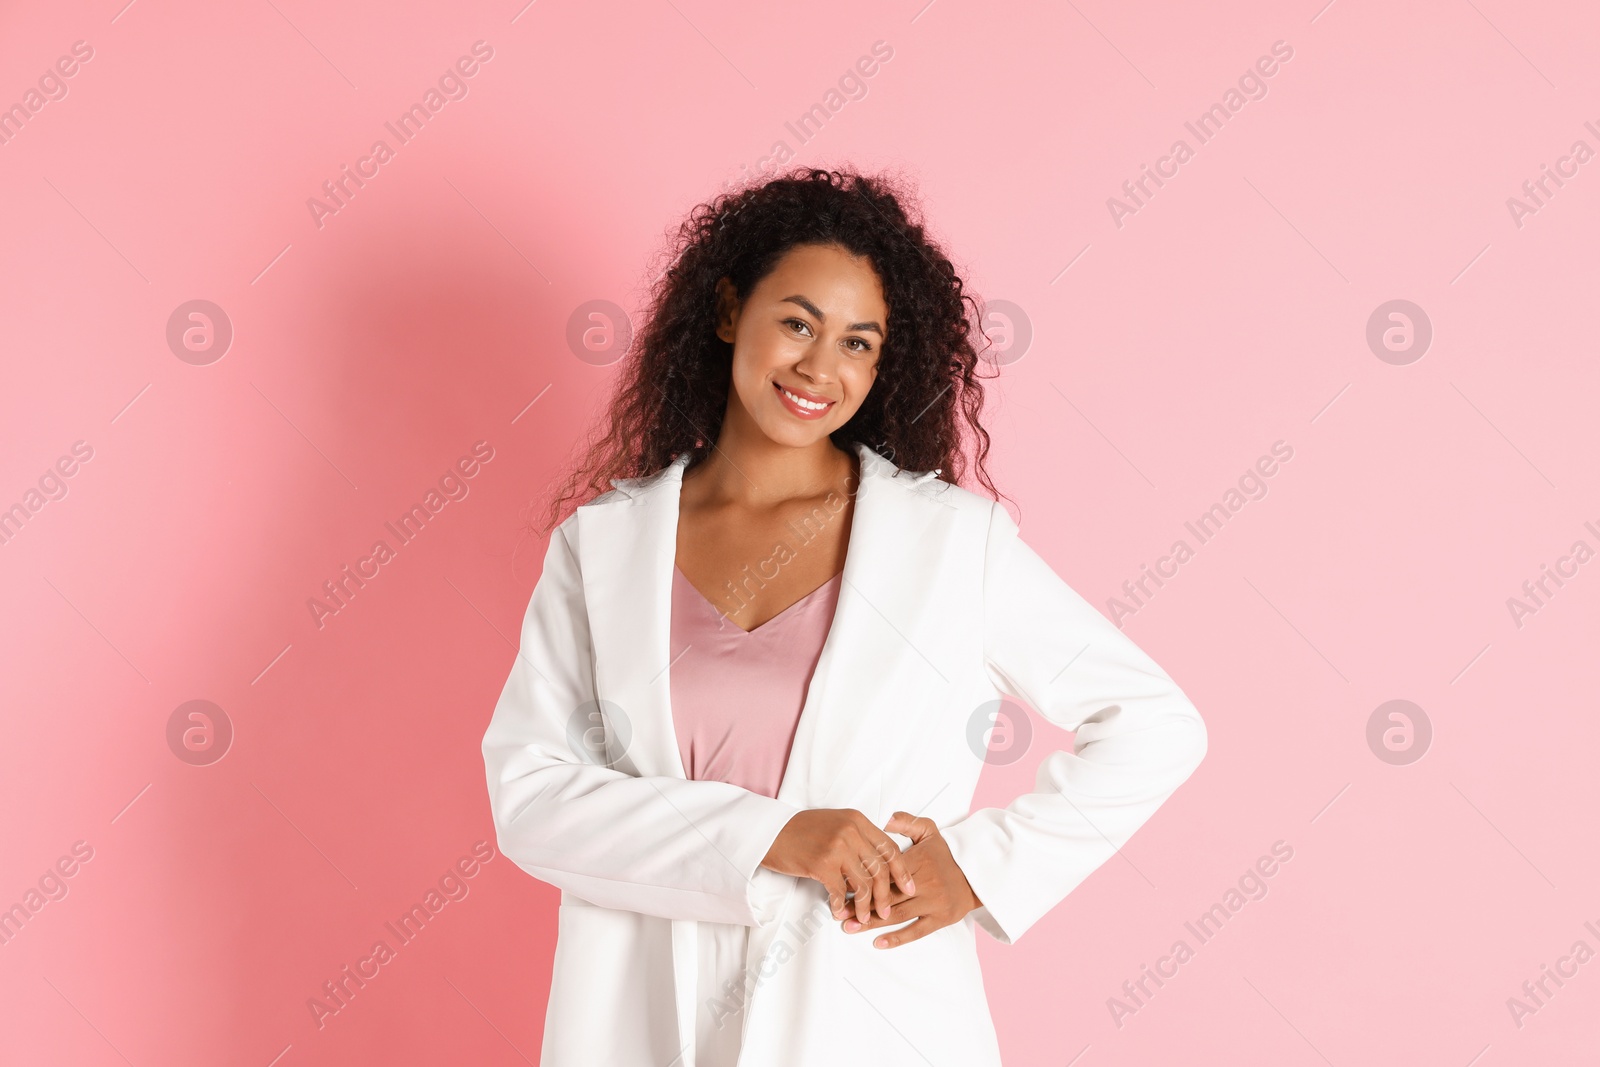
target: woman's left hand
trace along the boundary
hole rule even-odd
[[[890,894],[890,915],[886,918],[874,912],[864,924],[852,917],[841,924],[844,932],[851,933],[904,923],[908,924],[875,940],[875,948],[890,948],[913,941],[960,920],[982,904],[954,859],[934,820],[897,810],[883,829],[910,837],[913,843],[900,853],[916,889],[915,895],[907,895],[896,885]]]

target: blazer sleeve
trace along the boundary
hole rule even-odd
[[[992,503],[983,575],[983,652],[987,673],[1000,691],[1022,701],[1060,728],[1075,732],[1073,750],[1051,752],[1038,766],[1035,788],[1003,808],[981,808],[940,830],[982,904],[970,917],[997,940],[1010,945],[1118,850],[1198,766],[1207,750],[1207,731],[1197,710],[1168,675],[1125,634],[1070,587],[1019,536],[1018,527],[1001,504]]]
[[[585,709],[596,708],[591,643],[579,566],[563,525],[554,530],[521,628],[521,646],[481,744],[499,850],[525,872],[595,905],[673,919],[690,919],[754,926],[771,922],[796,879],[758,866],[781,829],[800,808],[728,783],[663,776],[636,776],[598,763],[583,735],[596,721]]]

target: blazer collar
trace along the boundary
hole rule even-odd
[[[931,523],[950,521],[955,506],[939,498],[949,486],[936,480],[937,471],[908,473],[857,441],[861,473],[835,614],[806,695],[778,798],[801,807],[828,806],[836,785],[858,782],[877,741],[897,725],[887,711],[875,716],[884,701],[861,703],[860,678],[886,657],[920,654],[907,646],[904,629],[927,601],[926,577],[913,550]],[[607,763],[635,774],[686,777],[671,716],[669,683],[671,594],[682,478],[690,455],[681,452],[666,468],[645,477],[612,481],[617,491],[577,509],[580,562],[594,658],[595,680],[607,726]]]

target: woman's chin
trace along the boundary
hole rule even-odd
[[[821,439],[826,438],[829,434],[819,429],[813,430],[802,430],[787,429],[775,431],[765,431],[766,435],[770,441],[781,446],[793,448],[805,448],[813,446]]]
[[[774,443],[790,447],[803,448],[814,444],[819,439],[827,436],[830,430],[823,424],[832,420],[819,420],[814,423],[802,421],[790,415],[785,411],[778,411],[765,418],[757,420],[757,426],[763,436]]]

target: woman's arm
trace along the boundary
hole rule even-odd
[[[1207,750],[1207,731],[1197,709],[1157,664],[1059,577],[1018,535],[1018,527],[997,501],[992,506],[984,571],[983,646],[988,672],[999,689],[1031,706],[1053,724],[1076,733],[1073,752],[1054,751],[1039,764],[1035,790],[1021,795],[1005,808],[980,808],[940,831],[983,906],[971,914],[997,940],[1011,944],[1121,847],[1197,767]]]
[[[521,647],[481,744],[499,850],[527,873],[599,906],[671,918],[757,925],[771,921],[794,879],[759,866],[775,838],[799,808],[728,783],[687,780],[670,776],[635,776],[585,760],[572,746],[573,719],[595,704],[591,647],[581,576],[563,526],[554,530],[522,625]]]

